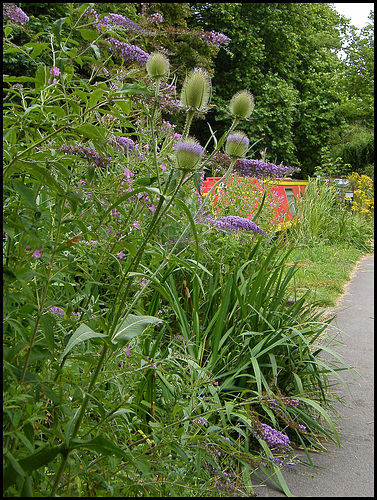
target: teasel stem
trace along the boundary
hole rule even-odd
[[[188,135],[191,125],[194,114],[195,114],[195,110],[191,108],[187,111],[185,126],[184,127],[184,128],[182,136],[182,139],[186,139]]]

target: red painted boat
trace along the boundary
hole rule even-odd
[[[289,226],[289,222],[295,214],[295,201],[298,197],[303,196],[307,185],[308,185],[308,181],[302,180],[293,180],[289,178],[281,178],[267,181],[272,186],[272,190],[282,199],[282,201],[279,207],[279,213],[283,215],[284,226]],[[214,184],[222,178],[220,177],[209,177],[203,181],[202,192],[203,196],[207,195]],[[262,180],[256,178],[256,182],[258,182],[259,186],[263,186]],[[218,197],[214,196],[214,201],[215,203]],[[217,187],[223,187],[221,184]]]

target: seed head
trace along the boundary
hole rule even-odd
[[[238,158],[243,156],[246,154],[249,144],[249,140],[245,133],[239,131],[235,131],[229,135],[225,147],[225,151],[227,155],[233,158]]]
[[[242,90],[235,93],[230,102],[230,111],[232,115],[240,119],[244,119],[250,116],[254,108],[254,99],[252,94],[247,90]]]
[[[159,52],[155,52],[150,55],[147,61],[146,66],[147,71],[150,76],[155,79],[159,79],[165,76],[169,69],[169,62],[165,55]]]
[[[185,140],[180,140],[176,145],[176,149],[177,169],[184,172],[188,172],[196,170],[196,168],[201,158],[203,152],[203,148],[197,140],[190,137]]]
[[[205,110],[209,101],[211,90],[211,81],[206,71],[200,68],[194,68],[187,76],[184,82],[181,94],[181,104],[195,110]]]

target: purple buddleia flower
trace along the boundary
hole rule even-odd
[[[99,31],[102,31],[102,27],[107,26],[111,27],[116,25],[125,27],[128,31],[140,33],[145,34],[150,34],[153,33],[141,27],[137,24],[133,22],[128,18],[122,15],[118,14],[110,13],[99,20],[99,14],[93,9],[86,9],[85,16],[89,18],[93,17],[96,21],[96,26]]]
[[[212,30],[211,32],[206,32],[202,35],[200,37],[209,45],[213,45],[219,47],[221,47],[221,45],[227,45],[231,40],[230,38],[223,34]]]
[[[95,151],[95,149],[80,145],[75,142],[73,145],[69,144],[64,144],[57,147],[54,142],[49,145],[55,148],[60,151],[73,155],[76,155],[81,157],[101,168],[109,166],[112,160],[112,157],[104,157]]]
[[[266,236],[267,236],[265,232],[251,220],[249,219],[238,216],[229,216],[221,216],[214,219],[206,219],[216,227],[220,229],[223,229],[229,232],[234,232],[240,230],[252,231],[252,232]]]
[[[121,42],[113,38],[106,38],[106,40],[110,45],[110,51],[115,54],[121,56],[125,62],[136,62],[142,66],[146,66],[147,61],[149,57],[149,54],[138,47],[124,42]]]
[[[3,7],[3,16],[4,20],[7,19],[20,24],[23,24],[29,21],[29,18],[22,9],[14,5],[10,4],[4,4]]]
[[[56,316],[60,318],[63,318],[65,314],[64,310],[56,306],[53,306],[49,308],[49,311]]]
[[[276,165],[270,162],[266,162],[262,160],[248,159],[240,159],[235,162],[234,171],[241,176],[245,177],[249,177],[264,178],[264,177],[275,178],[290,176],[295,172],[301,171],[299,167],[294,167],[286,166],[282,164]]]
[[[120,151],[124,151],[125,155],[133,153],[136,156],[142,159],[142,155],[139,152],[137,143],[136,143],[131,139],[127,137],[121,136],[110,136],[109,141],[113,147],[114,147]]]
[[[288,436],[277,430],[271,427],[266,424],[260,424],[261,432],[259,432],[259,436],[266,442],[268,446],[275,448],[285,449],[289,447],[290,443]]]

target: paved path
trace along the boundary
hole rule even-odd
[[[339,424],[338,430],[341,448],[330,442],[325,453],[311,453],[311,458],[318,471],[310,467],[298,466],[298,473],[284,472],[284,477],[293,495],[300,497],[374,497],[374,255],[369,255],[362,259],[357,266],[351,281],[346,288],[346,292],[341,299],[337,311],[337,318],[331,323],[335,326],[329,328],[329,333],[341,339],[344,344],[336,348],[347,363],[355,368],[356,381],[349,372],[342,372],[342,377],[348,382],[353,399],[343,385],[338,387],[337,394],[344,396],[346,406],[336,405],[341,417],[336,420]],[[263,485],[254,488],[257,495],[262,497],[285,496],[272,482],[268,481]],[[297,456],[307,463],[307,458],[303,452],[298,451]]]

